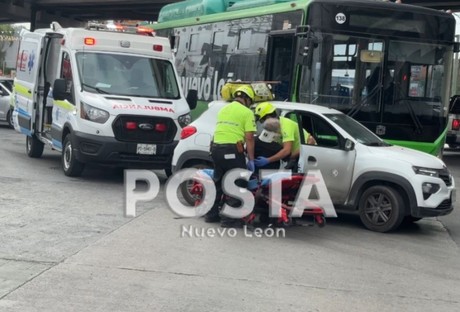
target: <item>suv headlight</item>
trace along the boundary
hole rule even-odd
[[[94,122],[103,124],[104,123],[108,120],[110,116],[108,112],[104,110],[96,108],[83,102],[81,102],[81,118],[84,119]]]
[[[428,168],[413,166],[413,169],[416,174],[424,175],[432,177],[439,177],[439,170],[437,169]]]
[[[178,117],[178,122],[181,127],[182,128],[183,128],[191,123],[191,119],[192,119],[190,114],[188,113],[183,115],[182,115]]]

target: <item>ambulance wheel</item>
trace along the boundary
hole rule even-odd
[[[31,135],[33,136],[27,136],[26,139],[26,147],[27,155],[32,158],[39,158],[42,156],[44,148],[44,143],[40,141],[39,140],[35,135]]]
[[[62,162],[62,167],[65,175],[71,177],[75,177],[80,176],[84,169],[84,164],[76,159],[75,153],[72,146],[71,139],[71,135],[69,134],[65,137],[61,160]]]

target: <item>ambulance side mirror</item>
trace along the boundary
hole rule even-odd
[[[197,105],[198,98],[197,94],[197,90],[189,90],[187,95],[186,100],[191,110],[195,109]]]
[[[67,84],[65,79],[57,79],[54,81],[53,90],[53,96],[54,100],[63,100],[68,99],[70,98],[70,94],[71,93],[67,92]]]

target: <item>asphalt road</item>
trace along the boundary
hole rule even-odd
[[[59,153],[46,149],[42,159],[29,159],[25,153],[25,137],[5,127],[0,128],[0,311],[67,311],[361,311],[457,311],[460,304],[459,217],[458,208],[449,217],[426,219],[388,235],[366,231],[355,216],[341,216],[337,219],[329,219],[326,227],[292,227],[281,237],[259,237],[238,229],[235,237],[226,234],[221,237],[204,237],[194,234],[190,237],[184,235],[184,228],[203,229],[217,232],[220,227],[206,224],[200,219],[180,219],[166,207],[163,191],[155,200],[138,204],[137,218],[125,218],[124,213],[124,181],[121,171],[90,166],[80,178],[66,178],[61,171]],[[460,184],[460,153],[448,152],[446,161]],[[158,172],[162,185],[167,178]]]

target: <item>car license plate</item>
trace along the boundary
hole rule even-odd
[[[456,191],[454,188],[451,193],[451,202],[454,203],[456,202]]]
[[[152,144],[137,144],[137,154],[149,155],[153,155],[156,154],[156,145]]]

